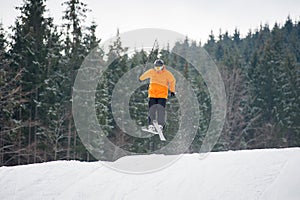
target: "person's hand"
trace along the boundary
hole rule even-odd
[[[171,92],[170,95],[171,97],[175,97],[175,92]]]

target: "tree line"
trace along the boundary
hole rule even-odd
[[[83,26],[90,11],[82,1],[68,0],[64,2],[63,22],[61,26],[55,25],[52,17],[45,17],[46,9],[45,0],[25,0],[18,9],[20,13],[11,29],[13,33],[9,36],[0,24],[0,159],[0,165],[16,165],[64,159],[91,161],[96,160],[84,147],[77,133],[72,114],[72,93],[74,81],[81,64],[89,53],[97,52],[98,63],[111,63],[99,82],[95,96],[95,106],[99,123],[103,129],[107,138],[117,146],[129,151],[140,153],[147,153],[165,146],[157,137],[145,139],[132,137],[122,132],[112,117],[111,98],[113,89],[122,75],[138,65],[144,65],[150,54],[143,50],[137,51],[131,56],[122,45],[118,30],[116,39],[109,48],[109,53],[100,48],[101,39],[96,36],[96,21],[87,27]],[[217,36],[211,33],[207,42],[201,44],[187,38],[183,41],[176,43],[175,48],[184,54],[190,54],[198,49],[205,49],[217,65],[224,81],[227,99],[227,112],[225,124],[220,138],[213,151],[246,149],[292,147],[300,145],[299,115],[300,91],[300,22],[294,22],[288,17],[284,25],[276,24],[271,29],[268,24],[250,32],[242,39],[237,28],[232,36],[222,32]],[[149,59],[151,64],[158,56],[182,73],[191,84],[200,104],[201,113],[198,131],[190,147],[187,152],[198,152],[203,141],[210,119],[211,104],[208,90],[202,78],[186,60],[172,53],[172,49],[160,48],[156,46]],[[130,115],[141,126],[147,125],[147,85],[134,92],[130,100]],[[172,138],[180,123],[180,108],[178,99],[169,99],[167,106],[167,114],[166,137]],[[103,152],[103,160],[110,160],[114,152]]]

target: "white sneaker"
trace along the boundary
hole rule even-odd
[[[156,130],[154,126],[155,125],[149,125],[148,128],[148,130],[155,132],[156,132]]]

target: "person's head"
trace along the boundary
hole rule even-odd
[[[163,70],[164,66],[164,64],[163,60],[159,59],[158,59],[156,60],[155,60],[154,64],[154,68],[156,71],[160,71]]]

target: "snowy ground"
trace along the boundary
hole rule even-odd
[[[213,200],[300,200],[300,175],[299,171],[300,161],[300,148],[285,149],[257,150],[211,153],[206,157],[201,159],[199,154],[184,155],[174,163],[168,167],[152,173],[131,174],[119,172],[108,167],[102,162],[96,162],[90,163],[74,161],[61,161],[30,165],[0,168],[0,200],[23,200],[28,199],[33,200],[50,199],[75,200],[80,199],[87,200],[91,199],[108,200],[139,200],[143,199],[156,200],[181,200],[190,199]],[[156,159],[168,158],[169,156],[154,155],[123,157],[117,163],[135,164],[137,160],[146,160],[150,157]]]

